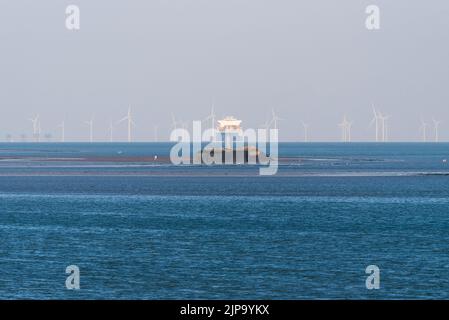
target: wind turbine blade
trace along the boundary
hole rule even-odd
[[[117,123],[120,123],[129,119],[128,116],[125,117],[117,121]]]
[[[373,103],[372,104],[372,110],[375,118],[379,117],[378,116],[378,114]]]

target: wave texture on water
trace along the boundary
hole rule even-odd
[[[346,299],[449,298],[449,280],[445,275],[449,265],[449,217],[449,170],[444,161],[449,149],[447,144],[398,144],[392,145],[352,144],[281,144],[280,153],[283,158],[277,176],[258,177],[258,166],[174,166],[167,162],[154,163],[154,154],[166,157],[170,144],[23,144],[0,144],[0,202],[0,298],[9,299],[184,299]],[[65,268],[73,263],[81,268],[81,291],[65,290]],[[373,263],[381,268],[381,290],[365,290],[365,267]]]

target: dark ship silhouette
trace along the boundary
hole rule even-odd
[[[217,164],[258,164],[262,162],[266,161],[270,158],[255,147],[251,146],[246,146],[239,148],[229,148],[217,147],[205,148],[200,152],[196,156],[198,160],[201,156],[201,163],[212,163],[213,160],[221,162]]]

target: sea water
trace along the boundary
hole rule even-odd
[[[449,163],[449,144],[299,143],[281,143],[279,153],[283,159],[276,176],[259,176],[257,168],[245,165],[217,166],[192,165],[174,166],[168,161],[150,161],[157,154],[159,159],[169,156],[171,143],[107,144],[9,143],[0,145],[0,298],[11,299],[347,299],[449,298]],[[380,269],[380,290],[367,290],[365,268],[376,264]],[[66,270],[70,264],[80,268],[80,290],[66,290]]]

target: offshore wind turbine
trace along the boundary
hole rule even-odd
[[[124,121],[127,121],[128,127],[128,142],[132,142],[131,131],[132,126],[135,126],[135,124],[132,118],[131,109],[131,107],[129,107],[128,110],[128,112],[126,116],[117,122],[120,123]]]
[[[428,124],[421,119],[420,133],[421,131],[422,133],[422,140],[423,142],[427,142],[427,128]]]
[[[212,131],[213,142],[216,138],[215,134],[216,130],[216,116],[217,116],[214,109],[214,104],[212,104],[211,111],[211,112],[207,117],[203,119],[203,121],[207,121],[209,120],[211,121],[211,125],[210,128]]]
[[[57,126],[61,128],[61,142],[65,142],[65,121],[63,120],[60,125]]]
[[[211,109],[211,113],[204,119],[202,120],[205,121],[211,120],[211,126],[210,128],[214,130],[215,130],[216,122],[216,115],[214,109],[214,105],[212,105]]]
[[[345,124],[346,119],[344,118],[343,122],[338,124],[338,126],[341,128],[342,132],[341,137],[341,141],[344,142],[346,141],[346,122]]]
[[[89,140],[92,144],[93,140],[93,115],[90,120],[84,122],[85,124],[89,126]]]
[[[305,123],[302,120],[301,122],[303,127],[304,133],[304,142],[308,142],[308,133],[309,125]]]
[[[268,127],[271,127],[271,124],[274,124],[274,129],[278,129],[278,125],[277,127],[278,121],[283,120],[285,120],[277,116],[273,108],[272,111],[272,119],[269,123]]]
[[[372,107],[372,108],[374,116],[370,124],[371,127],[374,123],[375,125],[375,141],[378,142],[379,142],[379,115],[374,106],[373,104]]]
[[[353,123],[352,121],[348,121],[347,124],[347,142],[351,142],[352,141],[352,137],[351,132]]]
[[[433,118],[432,117],[432,121],[434,125],[435,135],[435,142],[439,142],[439,126],[441,123],[441,121],[436,120]]]
[[[390,116],[385,116],[381,113],[379,111],[378,116],[381,122],[382,130],[382,141],[384,142],[388,141],[388,125],[387,121],[392,117]]]
[[[38,143],[40,140],[40,118],[38,113],[34,118],[32,118],[28,119],[32,122],[33,130],[33,136]]]
[[[40,142],[41,132],[41,125],[40,118],[38,122],[37,134],[38,138],[38,142]]]
[[[350,122],[348,122],[346,115],[345,115],[342,122],[339,124],[338,125],[342,130],[342,134],[341,141],[344,142],[348,142],[350,138],[349,126]]]

